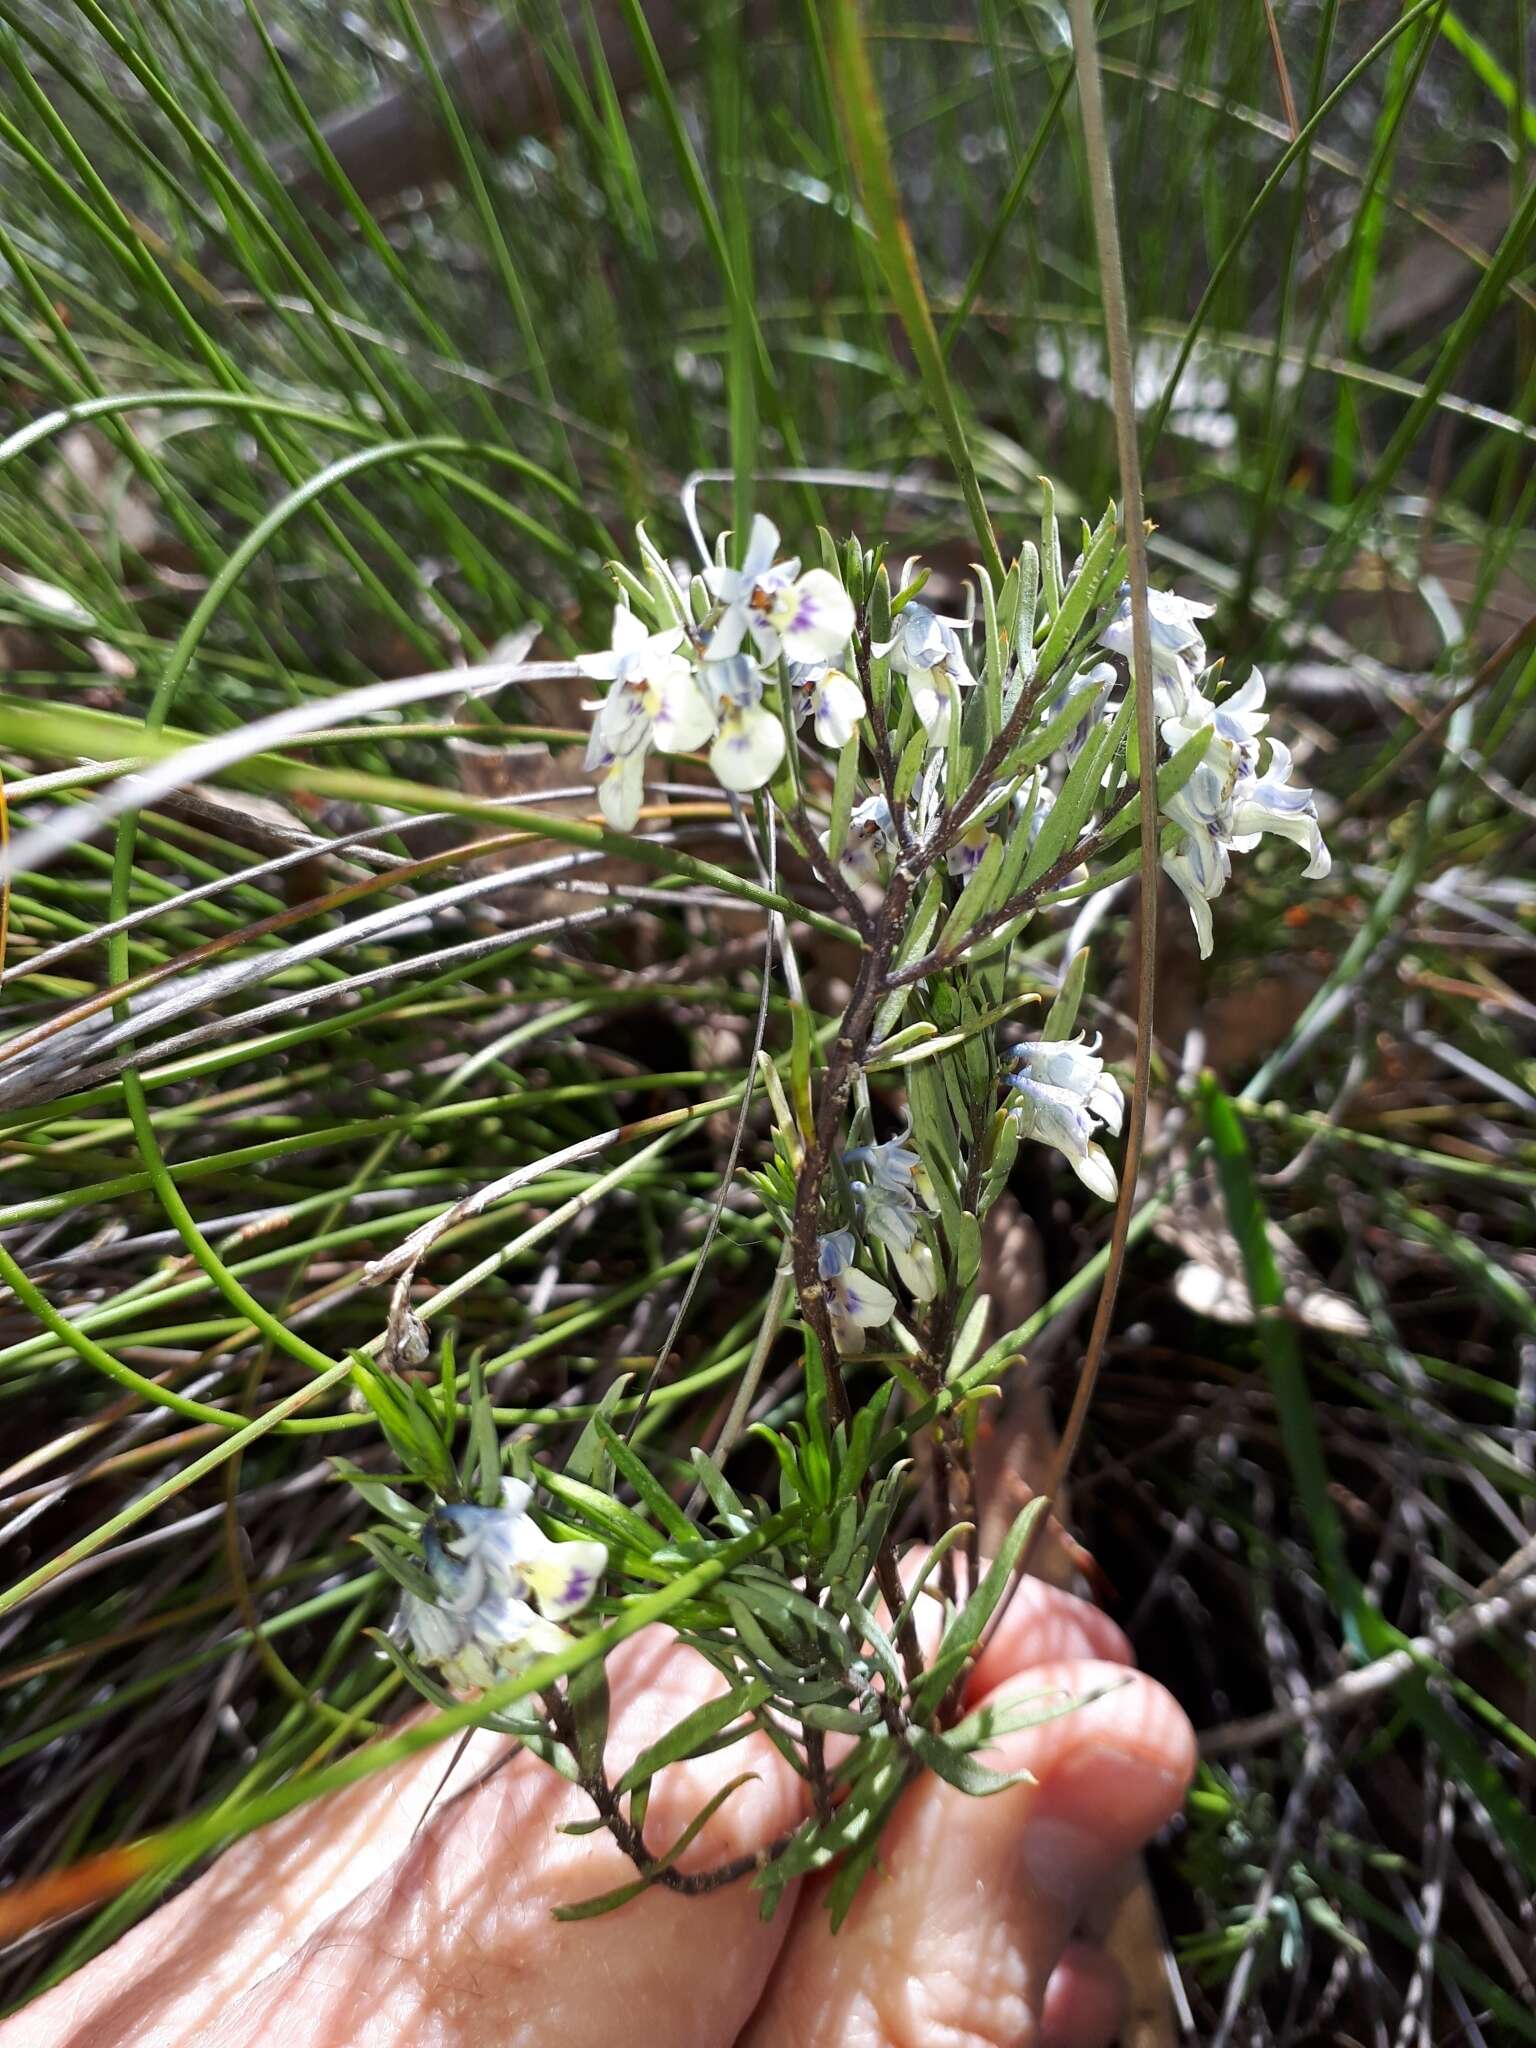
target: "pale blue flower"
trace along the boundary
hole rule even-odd
[[[821,1237],[818,1246],[818,1266],[835,1344],[840,1356],[857,1356],[865,1350],[867,1330],[884,1327],[896,1310],[896,1298],[885,1285],[853,1264],[858,1249],[852,1231],[840,1230]]]
[[[1189,692],[1179,713],[1163,717],[1160,728],[1163,745],[1171,754],[1210,727],[1213,736],[1196,773],[1203,777],[1208,790],[1219,784],[1223,801],[1230,794],[1240,774],[1252,773],[1258,764],[1260,738],[1269,719],[1264,709],[1265,687],[1261,674],[1256,669],[1245,683],[1219,703],[1198,692]]]
[[[436,1597],[430,1602],[408,1592],[403,1597],[400,1624],[419,1662],[436,1669],[453,1690],[469,1693],[485,1690],[570,1640],[558,1624],[590,1603],[607,1563],[607,1548],[597,1541],[554,1541],[544,1535],[528,1511],[531,1488],[507,1478],[500,1507],[441,1506],[426,1526],[422,1551]]]
[[[1232,847],[1240,852],[1252,848],[1266,832],[1289,839],[1308,853],[1308,864],[1302,873],[1305,880],[1325,879],[1331,870],[1331,855],[1323,839],[1313,791],[1289,784],[1293,756],[1281,742],[1270,738],[1270,760],[1263,774],[1240,773],[1233,789],[1231,820],[1233,828]]]
[[[1175,715],[1180,712],[1195,681],[1204,671],[1207,658],[1204,640],[1196,621],[1211,616],[1216,607],[1157,590],[1148,590],[1148,605],[1153,667],[1154,702],[1160,715]],[[1098,634],[1100,644],[1130,660],[1133,652],[1132,619],[1130,588],[1128,582],[1119,588],[1117,612]]]
[[[1210,954],[1214,940],[1210,904],[1222,893],[1231,871],[1231,852],[1251,850],[1266,832],[1290,839],[1308,854],[1305,879],[1322,879],[1332,868],[1311,789],[1290,786],[1291,754],[1280,742],[1269,741],[1270,759],[1262,775],[1258,771],[1260,737],[1266,722],[1263,679],[1257,672],[1220,704],[1191,694],[1180,715],[1163,721],[1163,743],[1172,751],[1209,726],[1214,735],[1200,764],[1164,808],[1167,819],[1182,828],[1182,838],[1161,864],[1188,901],[1202,958]]]
[[[895,616],[891,640],[871,646],[876,657],[888,657],[893,670],[907,678],[912,702],[932,749],[944,748],[949,741],[960,689],[973,683],[957,632],[926,605],[910,600]]]
[[[884,1246],[898,1273],[915,1300],[925,1302],[932,1299],[937,1290],[937,1268],[934,1255],[923,1234],[920,1215],[910,1188],[902,1191],[874,1180],[853,1179],[850,1184],[858,1205],[860,1221],[868,1236]]]
[[[908,1194],[931,1212],[934,1206],[931,1182],[919,1152],[908,1142],[909,1132],[905,1131],[890,1140],[853,1149],[845,1155],[845,1164],[875,1184],[900,1194]]]
[[[937,1262],[922,1230],[922,1211],[933,1208],[932,1187],[919,1153],[900,1138],[853,1149],[843,1158],[866,1234],[884,1246],[905,1285],[916,1301],[927,1302],[938,1290]]]
[[[751,708],[761,703],[768,679],[752,655],[739,652],[722,658],[704,658],[699,672],[702,686],[717,715],[723,713],[728,707]]]

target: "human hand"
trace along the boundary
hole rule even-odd
[[[557,1923],[551,1913],[632,1880],[635,1871],[606,1834],[562,1835],[561,1825],[592,1818],[586,1796],[527,1755],[497,1737],[476,1735],[439,1796],[444,1759],[432,1750],[291,1815],[233,1847],[199,1880],[99,1958],[0,2028],[0,2048],[238,2048],[274,2041],[298,2048],[863,2048],[1104,2048],[1116,2031],[1122,1990],[1104,1953],[1073,1936],[1120,1864],[1178,1809],[1194,1765],[1193,1731],[1164,1689],[1130,1669],[1129,1645],[1106,1616],[1036,1580],[1025,1580],[968,1681],[966,1701],[1089,1697],[1089,1703],[1003,1737],[982,1760],[1036,1781],[976,1800],[925,1774],[905,1792],[842,1931],[831,1935],[816,1880],[800,1887],[767,1924],[746,1881],[693,1898],[655,1887],[604,1918]],[[805,1785],[761,1734],[657,1777],[646,1830],[651,1842],[670,1842],[728,1778],[756,1772],[706,1824],[677,1867],[704,1871],[770,1843],[802,1816]],[[625,1642],[611,1656],[610,1774],[721,1687],[715,1671],[659,1629]]]

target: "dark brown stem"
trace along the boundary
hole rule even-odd
[[[968,784],[919,856],[917,871],[922,873],[946,853],[963,831],[970,815],[987,794],[999,770],[1025,730],[1043,688],[1043,678],[1037,677],[1023,688],[1013,711],[991,744]]]
[[[814,1812],[818,1822],[824,1825],[831,1820],[833,1809],[832,1794],[825,1761],[825,1736],[823,1731],[815,1728],[803,1728],[803,1736],[807,1779],[811,1789]]]
[[[941,1456],[948,1468],[943,1520],[937,1532],[941,1535],[955,1518],[971,1523],[965,1547],[971,1588],[979,1583],[979,1528],[977,1523],[974,1473],[962,1426],[952,1410],[939,1419],[938,1433]],[[953,1279],[930,1311],[923,1335],[923,1355],[918,1367],[931,1392],[936,1392],[944,1385],[963,1291]],[[961,1212],[975,1215],[980,1196],[984,1161],[983,1154],[990,1101],[972,1102],[970,1140],[960,1195]],[[951,1552],[946,1552],[940,1564],[942,1589],[950,1600],[956,1596]]]
[[[1109,806],[1099,831],[1086,841],[1080,841],[1064,851],[1051,868],[1028,887],[975,922],[964,932],[961,944],[953,949],[936,949],[886,976],[886,990],[907,986],[954,967],[978,942],[1030,909],[1066,881],[1077,867],[1091,861],[1102,848],[1108,827],[1138,793],[1128,788]],[[1154,845],[1156,824],[1154,815]]]
[[[791,1232],[792,1265],[800,1307],[821,1349],[830,1415],[834,1426],[850,1419],[819,1268],[820,1202],[822,1184],[843,1126],[851,1086],[867,1049],[891,954],[901,930],[910,892],[908,877],[898,868],[881,906],[869,950],[863,955],[838,1036],[833,1043],[816,1110],[814,1127],[798,1174]]]
[[[768,1866],[789,1844],[793,1830],[751,1852],[704,1872],[682,1873],[665,1864],[658,1864],[647,1851],[642,1830],[636,1827],[624,1812],[620,1799],[604,1773],[583,1772],[577,1781],[595,1806],[607,1832],[643,1878],[675,1893],[697,1897],[718,1890]],[[552,1689],[542,1695],[553,1732],[574,1757],[578,1753],[575,1723],[567,1701]]]
[[[902,931],[912,884],[899,866],[878,912],[869,950],[861,956],[855,983],[823,1078],[814,1124],[798,1174],[790,1237],[792,1269],[800,1308],[820,1350],[829,1414],[833,1427],[849,1422],[851,1413],[840,1370],[819,1264],[821,1188],[843,1126],[850,1092],[869,1043],[891,955]],[[877,1583],[894,1617],[902,1604],[900,1581],[888,1540],[882,1547],[876,1566]],[[916,1633],[909,1617],[897,1637],[909,1681],[914,1684],[923,1667]]]
[[[866,942],[873,932],[873,921],[856,893],[843,878],[836,865],[825,852],[801,803],[797,802],[785,816],[796,845],[818,879]]]

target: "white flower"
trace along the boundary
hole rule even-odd
[[[614,611],[610,650],[577,658],[577,666],[585,676],[613,684],[605,698],[595,706],[594,732],[615,755],[623,756],[654,744],[669,754],[701,746],[714,730],[714,718],[687,661],[677,651],[684,637],[681,627],[651,635],[627,607],[619,606]]]
[[[1206,665],[1206,647],[1196,621],[1212,615],[1216,607],[1179,597],[1173,593],[1149,589],[1148,604],[1152,649],[1154,700],[1160,714],[1175,715],[1182,710],[1191,687]],[[1118,611],[1098,636],[1101,645],[1129,659],[1133,654],[1130,587],[1128,583],[1120,586]]]
[[[1097,1055],[1097,1040],[1092,1047],[1080,1040],[1037,1041],[1021,1046],[1010,1056],[1008,1078],[1017,1098],[1013,1108],[1021,1137],[1034,1139],[1060,1150],[1085,1184],[1103,1199],[1113,1200],[1119,1190],[1115,1169],[1095,1137],[1100,1126],[1118,1135],[1125,1103],[1120,1086]]]
[[[852,1264],[857,1248],[852,1231],[841,1230],[819,1239],[818,1264],[835,1344],[840,1356],[857,1356],[865,1350],[865,1331],[882,1327],[896,1311],[896,1298],[887,1287]]]
[[[911,1191],[901,1192],[876,1180],[853,1179],[850,1184],[858,1204],[860,1219],[869,1236],[884,1246],[905,1286],[918,1303],[933,1299],[938,1287],[937,1264],[932,1250],[921,1233],[919,1213]]]
[[[762,707],[728,710],[722,717],[719,734],[710,751],[710,765],[721,786],[736,792],[749,792],[770,782],[784,756],[786,742],[782,724],[774,714]]]
[[[959,688],[973,683],[955,629],[927,607],[910,600],[895,617],[893,639],[870,648],[875,657],[889,657],[892,669],[908,678],[912,702],[933,750],[948,745]]]
[[[801,575],[798,558],[774,562],[781,536],[761,513],[755,517],[741,569],[713,567],[703,572],[706,585],[721,610],[706,651],[711,660],[734,655],[749,632],[763,662],[774,662],[782,652],[791,661],[815,662],[840,655],[854,627],[854,605],[837,577],[817,568]]]
[[[850,887],[856,888],[884,880],[884,859],[896,841],[893,822],[887,798],[875,793],[852,809],[846,841],[838,862],[839,872]],[[823,849],[827,847],[829,835],[822,835]]]
[[[815,736],[822,745],[841,751],[866,713],[866,702],[856,682],[843,671],[825,664],[797,663],[791,666],[789,679],[797,722],[802,722],[808,713],[813,717]]]
[[[890,1248],[908,1249],[916,1238],[919,1227],[919,1217],[915,1201],[909,1189],[900,1189],[875,1181],[853,1179],[850,1183],[858,1203],[860,1219],[869,1236]]]
[[[1251,849],[1265,832],[1290,839],[1308,853],[1308,864],[1302,874],[1308,880],[1324,879],[1331,871],[1331,855],[1324,841],[1312,790],[1289,784],[1293,756],[1283,744],[1271,738],[1269,763],[1263,775],[1240,774],[1234,789],[1232,806],[1233,848],[1240,851]]]
[[[589,1604],[608,1560],[605,1545],[593,1541],[554,1542],[544,1535],[527,1511],[532,1489],[508,1478],[500,1507],[441,1506],[426,1527],[423,1556],[437,1596],[430,1602],[406,1592],[400,1620],[416,1659],[437,1669],[453,1690],[480,1692],[569,1640],[558,1624]]]
[[[601,771],[597,794],[603,815],[617,830],[632,831],[642,805],[645,755],[652,744],[669,753],[688,751],[701,745],[715,732],[715,716],[688,662],[677,651],[684,637],[681,627],[652,635],[626,606],[614,609],[610,651],[580,657],[577,664],[584,674],[612,684],[605,698],[590,707],[596,713],[584,763],[589,771]]]
[[[1181,715],[1163,720],[1162,741],[1171,752],[1209,725],[1215,734],[1200,764],[1164,808],[1167,819],[1182,828],[1182,839],[1161,864],[1188,901],[1202,958],[1209,956],[1214,941],[1210,905],[1223,891],[1231,870],[1231,852],[1251,850],[1264,833],[1275,833],[1301,846],[1308,856],[1305,878],[1322,879],[1332,868],[1311,790],[1290,786],[1291,755],[1283,745],[1271,739],[1269,764],[1259,775],[1260,735],[1266,722],[1263,679],[1257,671],[1219,706],[1198,695],[1189,696]]]
[[[628,832],[634,829],[644,800],[644,773],[646,750],[643,745],[628,753],[616,754],[604,739],[601,730],[595,726],[589,740],[585,761],[587,771],[600,771],[597,790],[599,806],[605,818],[616,830]]]
[[[761,704],[766,678],[756,662],[748,655],[738,653],[719,659],[705,659],[701,669],[702,684],[718,720],[718,731],[710,753],[710,766],[724,788],[745,793],[766,784],[777,770],[785,751],[785,737],[780,719]]]
[[[1263,708],[1266,692],[1261,673],[1255,669],[1246,682],[1217,704],[1202,695],[1191,693],[1181,710],[1162,719],[1161,736],[1171,754],[1209,725],[1216,733],[1202,765],[1212,764],[1214,758],[1220,761],[1223,775],[1229,774],[1228,763],[1235,759],[1251,766],[1257,763],[1259,739],[1269,719]]]
[[[754,706],[761,702],[767,680],[762,669],[751,654],[739,653],[721,658],[705,658],[700,667],[700,682],[709,702],[718,714],[728,706],[743,708]]]
[[[939,1291],[939,1272],[935,1253],[926,1241],[920,1238],[908,1246],[893,1244],[887,1248],[899,1275],[914,1300],[920,1304],[932,1301]]]

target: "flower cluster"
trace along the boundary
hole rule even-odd
[[[1013,1097],[1012,1110],[1020,1135],[1054,1147],[1067,1158],[1084,1184],[1104,1199],[1113,1201],[1118,1191],[1117,1173],[1095,1136],[1100,1128],[1119,1134],[1125,1101],[1119,1084],[1098,1055],[1097,1046],[1078,1038],[1069,1040],[1037,1040],[1015,1048],[1004,1069]]]
[[[922,1235],[922,1217],[934,1209],[931,1184],[921,1157],[904,1136],[851,1150],[843,1157],[862,1224],[868,1235],[883,1245],[907,1289],[918,1303],[932,1300],[938,1289],[938,1272],[933,1250]]]
[[[785,756],[784,721],[764,699],[780,659],[790,665],[787,681],[796,716],[812,715],[817,738],[828,746],[843,746],[866,709],[858,685],[833,663],[843,655],[854,626],[854,608],[842,584],[825,569],[801,570],[798,560],[776,561],[779,531],[762,515],[755,519],[741,568],[713,567],[703,574],[706,614],[698,625],[650,632],[626,605],[615,610],[609,651],[579,658],[582,674],[611,685],[595,712],[585,766],[596,773],[602,815],[618,830],[632,831],[643,803],[645,758],[651,748],[674,755],[709,746],[710,767],[723,788],[744,793],[769,783]]]
[[[1206,752],[1183,787],[1167,803],[1164,815],[1182,834],[1161,864],[1188,901],[1202,958],[1210,955],[1213,939],[1210,905],[1223,890],[1231,872],[1231,854],[1252,849],[1266,832],[1289,838],[1307,852],[1306,879],[1324,879],[1332,866],[1311,790],[1290,785],[1291,754],[1280,742],[1270,739],[1268,765],[1259,773],[1261,738],[1267,719],[1264,682],[1258,671],[1219,704],[1200,687],[1214,688],[1215,671],[1206,669],[1206,646],[1196,623],[1213,609],[1163,592],[1149,592],[1153,655],[1153,685],[1162,741],[1170,756],[1209,727],[1213,733]],[[1099,637],[1112,651],[1129,654],[1131,634],[1129,593],[1122,593],[1119,609]]]
[[[608,1561],[602,1543],[581,1540],[557,1542],[545,1536],[528,1511],[533,1492],[525,1483],[506,1479],[500,1506],[442,1505],[425,1527],[422,1553],[436,1596],[430,1602],[409,1591],[404,1595],[400,1622],[414,1655],[456,1691],[474,1694],[513,1674],[538,1657],[562,1647],[570,1637],[557,1625],[589,1604]]]

